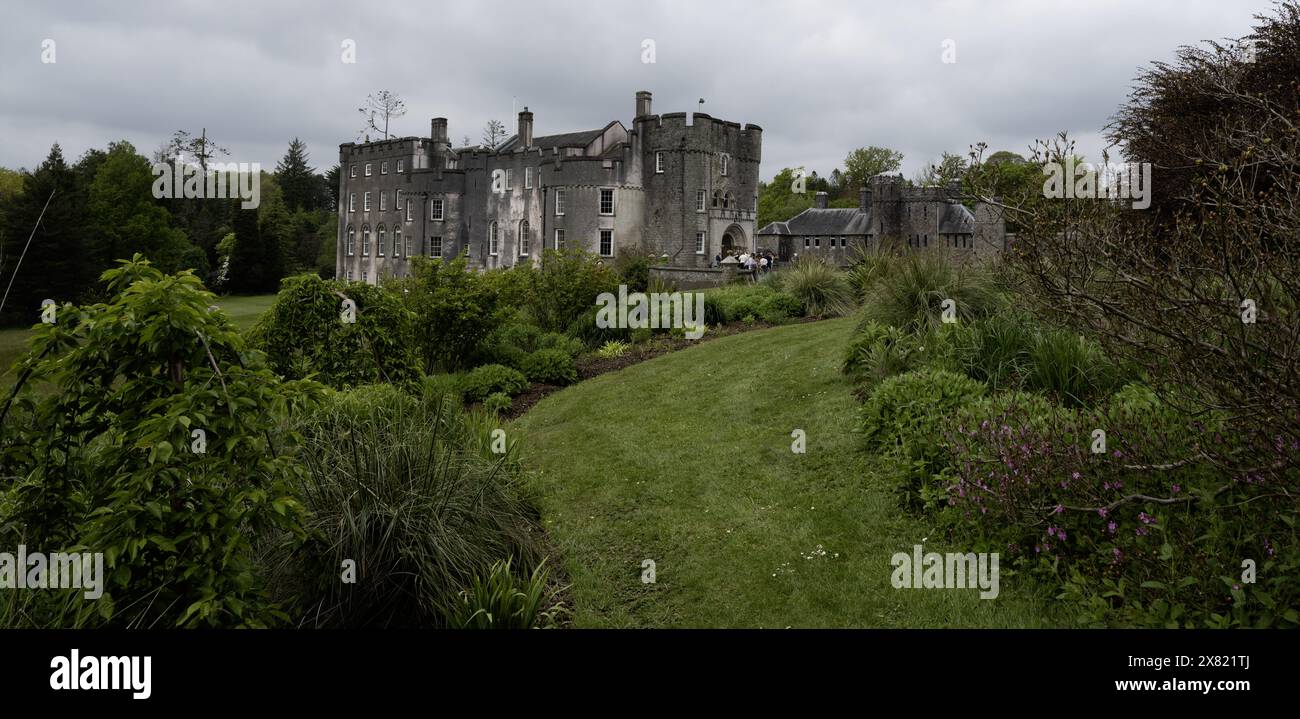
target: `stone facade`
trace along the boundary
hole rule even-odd
[[[973,210],[961,204],[959,187],[913,187],[900,176],[880,175],[873,178],[868,186],[860,189],[858,208],[828,208],[826,193],[818,193],[813,206],[785,222],[773,222],[758,230],[758,248],[776,252],[782,261],[790,261],[803,254],[822,257],[837,265],[848,266],[860,249],[875,250],[882,248],[944,249],[960,260],[987,258],[1005,251],[1008,241],[1003,214],[997,207],[976,202]]]
[[[373,283],[384,277],[408,275],[411,256],[450,257],[465,253],[473,267],[508,267],[520,262],[540,262],[544,248],[577,247],[610,258],[635,250],[654,254],[662,265],[705,268],[724,247],[753,250],[762,130],[758,126],[722,121],[702,113],[651,114],[651,93],[638,91],[631,130],[615,119],[600,129],[534,137],[532,111],[519,112],[517,133],[496,148],[450,146],[445,118],[434,118],[429,138],[411,137],[340,145],[340,204],[336,269],[339,277]]]

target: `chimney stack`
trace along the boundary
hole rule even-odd
[[[818,191],[815,195],[814,207],[818,209],[826,209],[828,206],[828,193],[823,191]]]
[[[433,118],[431,122],[431,139],[436,143],[443,143],[447,142],[447,130],[448,126],[446,118]]]
[[[865,185],[860,188],[859,197],[859,209],[864,212],[867,212],[870,208],[872,196],[872,191],[869,187]]]
[[[652,93],[648,91],[638,91],[636,94],[636,113],[634,118],[652,115]]]
[[[533,115],[526,106],[524,110],[518,113],[518,138],[517,149],[526,149],[532,147],[533,143]]]

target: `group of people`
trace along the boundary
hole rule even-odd
[[[769,251],[751,253],[744,252],[736,257],[742,271],[755,277],[760,273],[768,273],[775,267],[776,257]],[[714,266],[718,268],[726,257],[732,256],[731,250],[727,250],[725,256],[720,253],[714,257]]]

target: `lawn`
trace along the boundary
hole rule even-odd
[[[269,307],[275,298],[275,294],[247,296],[231,296],[218,298],[217,304],[224,310],[235,325],[241,329],[247,329]],[[0,329],[0,386],[8,386],[12,383],[11,370],[12,365],[26,350],[26,342],[31,332],[28,328]]]
[[[723,338],[598,377],[549,396],[515,423],[547,528],[565,558],[576,625],[590,627],[1051,627],[1044,598],[1032,596],[1003,569],[999,597],[982,601],[975,590],[913,590],[892,588],[890,557],[923,542],[927,551],[968,551],[938,542],[931,528],[904,514],[871,470],[876,459],[860,451],[854,427],[855,403],[838,369],[853,323],[843,319],[750,332]],[[791,434],[797,428],[806,432],[806,454],[793,453]],[[656,583],[642,583],[645,559],[655,561]]]

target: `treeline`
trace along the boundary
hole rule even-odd
[[[174,163],[179,156],[202,173],[217,154],[229,154],[206,137],[193,138],[181,130],[148,159],[125,140],[87,151],[76,162],[69,162],[57,142],[37,169],[21,172],[0,168],[0,292],[6,292],[0,312],[0,325],[26,325],[36,321],[42,300],[81,302],[98,299],[100,274],[121,259],[140,254],[166,273],[190,268],[210,287],[222,292],[258,293],[275,291],[282,276],[313,271],[333,276],[338,167],[321,174],[311,167],[306,146],[295,137],[273,173],[262,172],[259,179],[259,205],[254,209],[240,209],[240,199],[155,198],[153,163]]]

